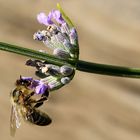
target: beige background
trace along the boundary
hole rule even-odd
[[[51,94],[49,101],[41,108],[53,118],[53,123],[47,127],[39,127],[27,124],[23,122],[21,127],[16,134],[15,140],[47,140],[111,140],[140,140],[140,80],[136,79],[120,78],[85,73],[77,71],[74,80],[67,86]],[[78,30],[80,47],[80,59],[88,60],[94,62],[129,66],[140,67],[140,0],[61,0],[60,2],[66,13],[70,16]],[[35,41],[32,38],[33,33],[39,29],[43,29],[43,27],[37,23],[36,14],[41,11],[45,11],[47,13],[56,6],[56,0],[0,0],[0,41],[7,42],[35,49],[46,49],[42,44]],[[15,80],[21,75],[34,77],[34,70],[25,66],[24,64],[27,58],[22,56],[12,54],[0,51],[0,133],[0,140],[12,140],[9,134],[9,128],[10,106],[9,94],[14,85]]]

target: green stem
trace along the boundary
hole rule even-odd
[[[136,68],[124,67],[109,65],[104,64],[100,64],[78,60],[76,66],[75,65],[75,64],[76,63],[71,60],[66,60],[60,59],[52,55],[51,55],[37,51],[30,49],[25,48],[13,45],[1,42],[0,43],[0,50],[6,51],[22,55],[37,59],[42,60],[44,60],[55,65],[61,66],[66,64],[70,64],[74,66],[76,67],[77,70],[85,72],[100,74],[114,76],[126,77],[133,78],[140,78],[140,68]]]
[[[66,63],[67,62],[62,59],[60,59],[52,55],[45,53],[41,52],[26,48],[21,47],[14,45],[9,44],[1,42],[0,43],[0,50],[6,51],[22,55],[37,59],[41,60],[45,60],[49,63],[53,63],[52,64],[60,66],[66,64]]]
[[[117,76],[123,77],[134,78],[140,78],[140,68],[125,67],[110,65],[105,64],[101,64],[89,62],[84,61],[80,60],[79,60],[77,64],[77,70],[85,72],[100,74],[104,75]]]

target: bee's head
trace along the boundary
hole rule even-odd
[[[16,81],[16,86],[28,86],[26,87],[30,86],[32,81],[31,82],[32,79],[23,78],[22,76],[19,77],[21,78]]]

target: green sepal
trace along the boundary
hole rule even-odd
[[[70,19],[65,13],[59,3],[57,3],[57,7],[58,9],[61,13],[64,19],[70,27],[74,27],[74,25]]]

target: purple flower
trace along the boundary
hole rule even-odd
[[[45,36],[41,31],[37,31],[39,32],[36,32],[33,36],[34,39],[40,41],[45,40]]]
[[[37,94],[41,94],[45,93],[45,92],[48,88],[48,86],[42,82],[40,81],[38,85],[38,87],[37,85],[35,89],[36,93]]]
[[[52,24],[54,23],[51,21],[51,15],[46,16],[45,13],[42,12],[37,15],[37,19],[40,24],[43,24],[47,26],[47,25]]]
[[[45,92],[48,88],[48,86],[39,80],[33,80],[31,85],[30,88],[36,91],[34,92],[37,94],[41,94],[45,93]]]
[[[77,39],[77,33],[75,29],[76,28],[72,28],[70,34],[70,35],[73,39]]]
[[[55,24],[55,20],[58,24],[61,24],[65,22],[63,18],[62,17],[62,13],[61,15],[60,11],[56,10],[52,10],[48,15],[49,16],[44,15],[46,14],[42,12],[41,13],[37,15],[37,19],[40,24],[43,24],[47,26],[53,24]]]
[[[62,15],[59,10],[52,10],[52,17],[60,24],[64,23],[65,22],[62,16]]]

